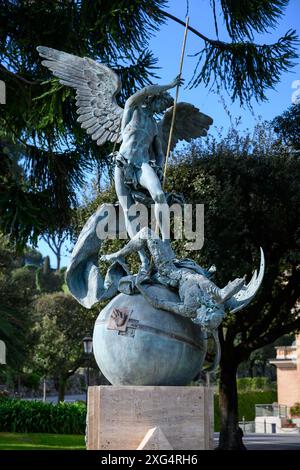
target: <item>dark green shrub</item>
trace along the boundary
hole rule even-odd
[[[295,403],[290,409],[290,412],[291,416],[300,416],[300,403],[299,402]]]
[[[11,282],[19,289],[23,290],[30,289],[34,291],[36,287],[35,284],[36,267],[31,265],[26,265],[12,270],[11,275]]]
[[[271,404],[277,401],[277,393],[274,391],[251,391],[249,392],[239,393],[238,398],[238,407],[239,419],[241,422],[244,415],[245,421],[254,421],[255,417],[255,404]],[[215,431],[220,431],[220,414],[218,401],[220,396],[216,395],[214,397],[214,417],[215,423],[214,427]]]
[[[22,384],[29,389],[37,391],[39,387],[41,380],[41,375],[37,373],[33,372],[32,373],[24,374],[22,376]]]
[[[252,380],[252,390],[258,390],[265,391],[269,389],[270,389],[271,385],[269,378],[265,377],[253,377]]]
[[[43,266],[36,269],[35,281],[37,290],[41,292],[48,293],[52,293],[63,290],[61,289],[65,281],[65,272],[59,272],[52,270],[49,265],[48,269]]]
[[[269,378],[267,377],[245,377],[241,378],[237,378],[237,384],[238,392],[244,393],[242,392],[257,391],[268,391],[272,389],[272,385]]]
[[[252,379],[249,377],[243,377],[237,379],[237,384],[238,392],[243,392],[250,391],[252,387]]]
[[[31,401],[11,399],[0,400],[0,432],[40,433],[75,434],[85,434],[86,408],[85,404],[79,403],[58,403],[60,404],[45,403],[38,401]]]
[[[9,396],[9,392],[5,390],[0,390],[0,400],[7,400]]]

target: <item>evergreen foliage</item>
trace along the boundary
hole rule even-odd
[[[300,103],[294,104],[286,111],[280,116],[278,116],[273,120],[273,124],[275,131],[278,135],[281,141],[287,146],[297,151],[300,151]]]
[[[63,400],[67,381],[79,368],[85,365],[85,358],[83,352],[83,336],[91,334],[95,320],[95,312],[81,307],[75,299],[70,294],[66,294],[62,292],[55,292],[53,293],[43,294],[38,296],[35,303],[35,324],[33,330],[37,337],[37,341],[32,356],[32,363],[34,370],[45,376],[50,376],[55,379],[59,393],[58,400]]]
[[[30,351],[32,318],[30,314],[30,305],[35,292],[35,275],[32,267],[21,266],[23,262],[22,257],[17,256],[15,251],[9,242],[7,238],[0,234],[0,339],[6,343],[7,349],[7,360],[8,368],[16,371],[20,371],[27,358]]]
[[[206,40],[204,48],[197,54],[199,57],[198,64],[195,70],[194,75],[190,83],[192,87],[196,87],[203,83],[207,86],[211,84],[216,86],[218,91],[224,88],[231,96],[232,101],[238,99],[242,105],[245,104],[250,105],[253,98],[258,101],[266,101],[266,89],[274,89],[280,80],[281,73],[290,69],[295,65],[294,60],[298,57],[296,51],[295,44],[297,43],[298,37],[295,31],[290,30],[281,38],[276,43],[269,45],[265,44],[259,45],[248,41],[227,43],[219,41]]]
[[[36,243],[41,234],[68,231],[73,210],[78,204],[78,195],[82,190],[87,174],[95,172],[101,174],[111,171],[112,160],[108,155],[112,149],[110,143],[99,148],[80,127],[76,120],[77,116],[73,91],[59,84],[43,66],[36,50],[36,45],[44,45],[82,56],[87,56],[110,65],[122,78],[122,93],[120,97],[120,104],[137,89],[152,81],[155,76],[156,60],[147,48],[150,36],[157,31],[167,17],[184,25],[182,21],[167,12],[167,0],[101,0],[72,2],[54,0],[24,1],[0,0],[0,78],[5,81],[7,90],[7,104],[0,108],[0,228],[14,240],[19,248],[23,248],[28,241]],[[211,4],[215,21],[216,39],[209,38],[191,27],[205,45],[198,51],[199,59],[194,75],[190,82],[191,86],[210,85],[225,88],[233,99],[239,99],[241,103],[250,104],[252,99],[266,100],[266,90],[276,86],[282,72],[292,68],[296,56],[297,37],[295,31],[289,31],[272,45],[254,43],[255,35],[269,31],[276,26],[288,4],[288,0],[244,0],[237,2],[230,0],[213,0]],[[229,38],[228,42],[219,39],[218,21],[224,21]]]
[[[191,26],[190,30],[194,33],[204,42],[204,47],[194,54],[198,59],[194,74],[189,83],[190,87],[196,87],[203,84],[214,88],[218,91],[223,88],[228,92],[234,102],[237,98],[242,105],[246,104],[251,107],[251,100],[266,101],[266,91],[276,86],[280,79],[281,73],[293,67],[298,56],[296,47],[299,43],[298,36],[295,30],[289,30],[273,44],[260,44],[255,42],[256,36],[276,28],[278,22],[283,15],[289,0],[211,0],[211,6],[213,13],[216,38],[208,37]],[[228,37],[228,41],[220,40],[218,23],[224,23]],[[164,11],[164,15],[183,25],[183,21]]]
[[[4,0],[0,2],[0,78],[6,82],[7,104],[0,107],[0,151],[1,161],[0,182],[1,186],[0,197],[1,228],[23,248],[28,241],[36,242],[39,235],[47,231],[68,229],[73,207],[77,204],[76,194],[82,187],[87,173],[97,168],[104,169],[111,165],[111,157],[107,157],[112,148],[108,145],[100,148],[85,133],[77,122],[74,92],[59,84],[43,66],[36,50],[36,46],[44,45],[81,56],[86,56],[107,64],[119,74],[123,82],[121,104],[132,93],[149,82],[154,75],[156,61],[147,47],[148,39],[159,26],[163,19],[158,7],[164,7],[166,0],[153,0],[125,1],[113,0],[109,2],[101,0],[76,2],[41,0],[37,2]],[[15,159],[16,165],[10,164]]]

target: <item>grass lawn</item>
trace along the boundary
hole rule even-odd
[[[0,433],[0,450],[84,450],[85,448],[84,435],[70,435],[48,434],[30,433],[26,434],[18,433]]]

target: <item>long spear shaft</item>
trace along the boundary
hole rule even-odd
[[[163,181],[162,186],[163,190],[165,189],[166,177],[168,162],[171,146],[174,127],[176,115],[176,111],[179,93],[179,89],[180,85],[179,83],[176,88],[176,93],[174,102],[173,109],[171,124],[169,136],[167,149],[164,167]],[[189,18],[187,15],[186,20],[186,22],[183,42],[180,63],[179,72],[179,76],[181,77],[183,65],[187,37],[189,22]]]

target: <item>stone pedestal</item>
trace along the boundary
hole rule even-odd
[[[88,396],[87,450],[123,450],[150,449],[165,450],[169,449],[180,450],[207,450],[213,448],[213,390],[208,387],[170,386],[96,386],[89,387]]]

